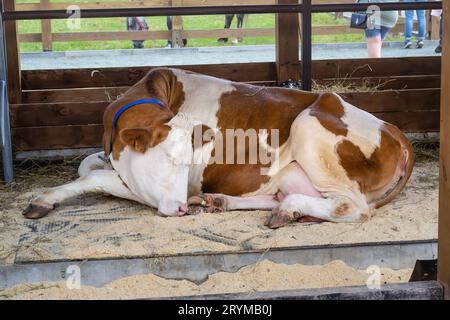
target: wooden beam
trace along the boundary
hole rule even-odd
[[[183,17],[181,16],[173,16],[172,19],[172,29],[171,36],[172,46],[175,47],[183,47],[183,36],[182,32],[183,28]],[[183,5],[183,0],[172,0],[172,7],[182,7]]]
[[[43,51],[52,51],[52,33],[51,20],[41,20],[42,45]],[[49,9],[50,4],[50,0],[40,0],[41,7],[40,10],[45,10]]]
[[[279,84],[288,80],[292,80],[296,82],[300,80],[299,45],[299,15],[296,13],[284,13],[280,14],[276,14],[276,57],[277,77],[277,81]],[[298,3],[298,0],[278,0],[277,4],[294,4]]]
[[[438,231],[438,279],[444,287],[445,298],[450,300],[450,138],[450,93],[447,91],[450,86],[450,32],[443,32],[442,44],[443,48],[441,80],[441,111],[440,168],[439,210]],[[443,30],[450,30],[450,1],[443,1]]]
[[[8,68],[8,77],[9,99],[11,103],[21,103],[21,74],[19,42],[18,41],[17,23],[14,21],[6,21],[5,26],[6,57]],[[8,11],[9,10],[15,10],[15,0],[11,0],[9,1],[4,1],[4,9]]]
[[[98,87],[122,87],[134,85],[138,81],[154,67],[125,67],[127,68],[73,69],[45,70],[32,70],[24,71],[22,75],[23,79],[23,87],[27,90],[54,89],[81,88]],[[171,67],[183,69],[239,82],[246,82],[273,81],[276,77],[275,64],[270,62],[263,63],[248,63],[226,64],[171,66]]]

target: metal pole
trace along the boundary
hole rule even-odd
[[[12,182],[14,177],[13,168],[12,152],[11,135],[10,124],[9,103],[7,85],[7,65],[6,61],[4,25],[1,12],[0,13],[0,133],[1,141],[0,139],[3,162],[3,173],[5,182],[8,183]]]
[[[302,24],[301,31],[301,80],[302,90],[308,91],[312,90],[312,31],[312,23],[311,0],[303,0]]]

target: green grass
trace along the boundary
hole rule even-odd
[[[66,20],[52,20],[52,32],[79,32],[122,31],[126,30],[125,18],[97,18],[95,19],[82,19],[80,30],[70,30],[67,26]],[[93,50],[106,49],[128,49],[133,47],[131,41],[75,41],[73,42],[53,42],[53,51]],[[224,15],[212,15],[208,16],[189,16],[183,17],[183,25],[185,30],[204,29],[219,29],[223,28],[224,20]],[[313,36],[313,43],[359,42],[365,42],[363,32],[360,34],[350,34]],[[248,16],[247,20],[244,25],[245,28],[275,28],[275,14],[254,14]],[[323,13],[313,14],[313,26],[347,25],[349,20],[341,19],[335,20],[333,16]],[[19,21],[18,29],[20,33],[38,33],[42,30],[40,21]],[[223,46],[217,42],[217,37],[202,39],[188,39],[188,47],[194,47]],[[242,43],[236,45],[251,45],[272,44],[276,43],[274,37],[246,37]],[[166,17],[148,17],[147,21],[151,30],[166,30]],[[20,43],[21,52],[37,52],[42,51],[42,43]],[[165,40],[149,40],[145,41],[145,48],[154,48],[163,47],[167,44]],[[95,2],[99,0],[71,0],[70,3],[91,2]],[[17,0],[18,3],[34,3],[39,2],[39,0]],[[68,2],[68,0],[52,0],[52,2]],[[101,2],[113,2],[118,0],[101,0]],[[233,22],[232,28],[236,26],[236,18]],[[397,38],[389,38],[388,40],[397,40]],[[224,45],[235,45],[230,43]]]

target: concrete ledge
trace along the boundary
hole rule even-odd
[[[267,251],[259,250],[228,252],[184,254],[165,256],[142,257],[130,259],[114,259],[79,261],[64,261],[18,264],[6,266],[0,266],[0,289],[12,287],[22,283],[53,282],[65,280],[67,268],[72,265],[79,265],[81,272],[81,282],[85,285],[100,287],[114,280],[128,276],[152,273],[159,276],[172,279],[186,279],[198,283],[205,281],[208,275],[222,271],[229,272],[235,272],[245,266],[256,263],[262,259],[268,259],[276,263],[314,265],[322,265],[335,260],[341,260],[353,268],[364,269],[371,265],[375,265],[394,269],[413,268],[417,260],[426,260],[437,259],[437,240],[432,240],[421,241],[347,244],[343,245],[330,245],[278,248]]]
[[[247,292],[227,294],[178,297],[174,298],[170,297],[166,299],[187,300],[219,300],[223,299],[240,300],[335,300],[443,300],[443,287],[436,281],[425,281],[423,282],[416,282],[382,285],[380,289],[370,289],[365,286],[339,287],[331,288],[309,289],[280,291],[262,292]]]

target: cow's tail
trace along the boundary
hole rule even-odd
[[[397,181],[393,187],[381,198],[375,201],[373,205],[374,208],[379,208],[385,205],[391,201],[402,191],[409,179],[412,173],[414,165],[415,159],[415,155],[412,144],[406,137],[399,129],[395,128],[395,136],[399,141],[401,145],[401,155],[398,162],[398,169],[400,174],[395,177]]]

